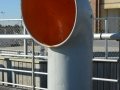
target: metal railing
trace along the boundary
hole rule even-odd
[[[94,42],[96,42],[98,39],[100,43],[97,42],[98,44],[97,45],[98,45],[98,48],[97,49],[95,45],[93,50],[94,50],[94,58],[93,58],[93,77],[92,80],[93,80],[93,90],[119,90],[120,88],[119,86],[120,86],[119,79],[120,78],[120,69],[119,69],[120,68],[120,63],[119,63],[120,62],[119,60],[120,60],[120,37],[119,36],[120,36],[120,33],[119,30],[120,30],[120,22],[119,21],[120,21],[120,18],[113,18],[113,17],[110,17],[110,18],[99,18],[95,20],[97,22],[97,28],[96,28],[98,32],[100,33],[94,34]],[[98,56],[97,54],[100,54],[101,53],[101,55]],[[113,32],[116,32],[116,33],[113,33]],[[104,44],[101,44],[101,43],[104,43]],[[101,45],[98,45],[98,44],[101,44]],[[116,44],[118,44],[116,45]],[[112,32],[112,33],[111,32]],[[112,55],[113,54],[113,55]],[[116,55],[115,55],[116,54]]]
[[[27,85],[23,85],[14,83],[6,82],[0,82],[0,83],[5,84],[16,86],[18,86],[32,88],[33,90],[38,89],[43,90],[47,90],[47,88],[37,87],[36,88],[34,81],[35,83],[35,78],[34,78],[36,74],[41,75],[48,75],[48,73],[42,72],[36,72],[34,71],[35,67],[34,66],[35,62],[35,58],[40,58],[44,60],[38,60],[41,62],[47,62],[46,58],[47,60],[47,56],[38,56],[34,55],[34,45],[33,43],[32,48],[33,50],[31,51],[33,51],[31,55],[21,55],[7,54],[0,54],[2,56],[18,57],[22,57],[27,58],[28,57],[32,59],[32,71],[22,70],[7,68],[0,68],[0,70],[7,71],[7,72],[10,71],[13,73],[17,72],[24,73],[32,74],[32,80],[33,84],[32,82],[33,85],[29,86]],[[15,39],[13,38],[18,39],[30,39],[32,38],[28,35],[0,35],[0,39]]]
[[[94,29],[95,33],[100,33],[105,32],[105,29],[107,25],[107,29],[106,29],[108,33],[114,33],[112,32],[116,33],[120,31],[120,17],[103,17],[99,18],[95,18],[94,21]]]
[[[30,35],[26,34],[26,30],[25,33],[21,34],[17,34],[15,35],[11,34],[11,35],[2,34],[0,35],[0,39],[5,40],[9,39],[13,40],[14,39],[19,40],[23,40],[22,49],[23,53],[19,53],[20,52],[21,48],[20,46],[20,49],[16,52],[19,52],[16,54],[4,53],[0,53],[0,56],[3,56],[4,58],[8,57],[6,58],[20,58],[24,59],[29,58],[31,63],[31,69],[29,70],[26,69],[26,70],[21,69],[17,68],[17,69],[5,67],[0,67],[0,71],[8,72],[12,72],[12,77],[13,77],[11,82],[5,81],[0,81],[1,84],[7,85],[11,85],[13,87],[17,87],[19,86],[23,88],[31,88],[33,90],[38,89],[43,90],[47,90],[47,87],[44,87],[36,86],[35,79],[36,75],[43,75],[47,76],[48,74],[47,72],[35,71],[35,66],[36,60],[35,60],[36,58],[38,62],[39,60],[39,64],[43,62],[43,63],[46,62],[47,64],[47,58],[48,60],[47,56],[42,56],[39,54],[36,54],[35,51],[35,47],[36,45],[33,40],[30,39],[32,39]],[[116,74],[117,72],[116,77],[118,78],[112,78],[114,79],[107,77],[109,78],[105,77],[106,78],[102,77],[97,77],[99,76],[95,77],[93,76],[92,80],[94,81],[103,82],[112,82],[117,83],[117,90],[119,90],[119,76],[120,78],[119,71],[119,61],[120,55],[119,58],[115,59],[115,58],[112,59],[107,57],[109,57],[108,42],[108,40],[117,40],[118,43],[120,39],[120,33],[107,33],[107,31],[104,33],[94,34],[94,40],[106,40],[104,41],[106,45],[101,47],[105,47],[105,53],[104,58],[93,58],[93,63],[113,63],[111,64],[115,63],[116,65]],[[30,85],[23,85],[25,84],[16,83],[15,76],[16,78],[15,73],[25,73],[31,75],[31,80],[32,84]],[[6,46],[0,48],[7,48],[6,49],[6,50],[11,47],[10,45],[10,47]],[[12,50],[15,49],[17,49],[17,46],[13,46]],[[109,28],[108,27],[107,24],[106,22],[105,29]],[[30,42],[28,43],[27,44],[27,40],[30,40]],[[5,21],[9,21],[9,20],[5,19],[7,20],[2,20]],[[29,44],[30,43],[31,42],[30,46],[26,45]],[[28,47],[30,47],[30,50],[28,50]],[[10,21],[13,20],[14,19],[10,19]],[[0,20],[1,22],[3,21],[1,20]],[[4,22],[3,26],[5,24]],[[24,30],[26,29],[24,28],[23,28]],[[39,46],[38,43],[37,46]],[[1,50],[5,51],[3,49]],[[106,66],[104,65],[103,65],[104,67]],[[15,21],[17,20],[16,18]],[[22,25],[24,26],[23,23]],[[40,53],[40,51],[38,52]],[[46,81],[45,83],[47,83]],[[20,21],[21,23],[21,20]],[[120,48],[120,45],[119,46]]]
[[[10,81],[0,80],[1,86],[2,84],[7,85],[12,85],[13,87],[30,88],[33,90],[38,89],[43,90],[47,90],[47,87],[40,87],[40,85],[37,86],[35,84],[35,78],[39,76],[43,75],[47,76],[47,72],[43,72],[35,71],[36,70],[35,66],[36,60],[34,59],[36,59],[41,63],[47,62],[47,56],[43,56],[39,55],[40,53],[40,51],[38,52],[39,54],[36,54],[35,49],[36,43],[31,39],[30,35],[27,34],[26,29],[22,20],[23,19],[0,19],[0,39],[1,41],[0,46],[1,50],[0,52],[0,56],[3,56],[4,58],[9,57],[7,58],[15,57],[25,60],[23,59],[30,59],[30,65],[27,67],[25,67],[31,69],[29,70],[23,70],[22,68],[20,69],[15,67],[15,69],[12,64],[13,63],[18,61],[15,60],[14,62],[12,61],[8,61],[11,62],[11,65],[7,66],[0,64],[0,72],[2,76],[1,77],[7,78],[7,76],[5,76],[6,72],[11,72],[12,74],[12,76],[10,77],[8,78],[12,78],[12,81]],[[23,77],[30,75],[31,81],[31,85],[18,83],[16,79],[16,78],[19,73],[21,73],[26,74]],[[16,45],[16,41],[19,45],[19,46]],[[37,47],[37,51],[39,48],[40,47]],[[16,66],[19,67],[19,66],[20,65]],[[9,67],[12,66],[11,68]],[[29,81],[24,81],[27,82]],[[37,46],[39,46],[38,44]],[[38,83],[40,84],[40,82]],[[15,45],[12,45],[13,44]]]
[[[7,68],[0,68],[0,70],[15,72],[19,72],[32,74],[32,82],[34,82],[34,75],[37,74],[44,75],[48,75],[47,73],[43,72],[35,72],[34,69],[34,58],[40,58],[45,60],[40,60],[40,62],[47,62],[47,56],[37,56],[33,54],[32,55],[21,55],[7,54],[0,54],[2,56],[18,57],[31,57],[32,59],[32,71],[22,70],[13,69]],[[104,32],[104,34],[100,36],[100,34],[94,34],[94,39],[99,39],[103,38],[101,39],[106,39],[119,40],[120,38],[120,34],[118,33],[119,34],[114,33],[110,34],[105,34]],[[7,38],[11,39],[15,38],[20,39],[28,39],[32,38],[28,35],[0,35],[0,38],[3,39],[7,39]],[[115,60],[106,58],[104,59],[93,59],[93,62],[97,62],[112,63],[119,63],[119,60],[117,59],[113,59]],[[42,89],[46,90],[48,88],[45,88],[35,87],[34,83],[33,86],[30,86],[18,84],[5,82],[0,82],[1,83],[7,84],[9,85],[20,86],[25,87],[34,88],[33,90],[36,88],[37,89]],[[115,82],[118,83],[118,79],[114,79],[102,78],[93,77],[92,80],[103,81],[111,82]],[[34,43],[33,45],[33,52],[34,54]],[[116,77],[119,77],[119,73],[118,76]],[[108,52],[108,50],[105,51]],[[118,65],[117,67],[119,67]]]

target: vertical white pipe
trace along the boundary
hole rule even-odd
[[[61,46],[53,48],[49,48],[48,53],[48,90],[91,90],[92,78],[92,41],[92,25],[91,12],[88,0],[76,0],[77,4],[77,8],[78,8],[77,12],[77,16],[76,23],[74,30],[71,36],[68,41]]]
[[[35,70],[34,72],[35,66],[35,56],[34,58],[35,54],[34,50],[35,52],[34,48],[35,50],[34,45],[34,40],[32,40],[32,90],[35,90],[35,73],[34,75]]]
[[[27,41],[28,40],[24,39],[24,55],[27,55]],[[24,24],[23,25],[23,34],[26,35],[26,28]]]
[[[108,41],[109,40],[105,39],[105,57],[107,60],[108,56]],[[108,33],[108,19],[105,19],[105,33]]]

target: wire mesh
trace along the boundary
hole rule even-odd
[[[111,59],[118,60],[118,62],[116,63],[99,62],[93,62],[93,77],[104,78],[111,79],[115,79],[119,81],[120,74],[119,73],[119,61],[120,55],[118,54],[120,54],[119,50],[120,46],[119,45],[119,41],[115,40],[94,40],[93,47],[93,58],[105,59],[108,60],[106,59]],[[110,17],[108,18],[103,18],[95,19],[96,23],[96,30],[93,30],[97,33],[115,33],[120,32],[120,19],[119,17],[113,18],[114,17]],[[98,81],[93,81],[93,90],[119,90],[119,82],[117,83],[112,82]]]
[[[105,20],[107,20],[108,28],[108,33],[116,33],[120,31],[120,17],[107,17],[105,18],[100,18],[94,19],[94,21],[95,27],[94,25],[95,29],[94,27],[95,31],[94,29],[95,33],[104,33],[105,31]]]
[[[26,39],[28,40],[18,39],[0,39],[0,53],[4,53],[2,52],[9,54],[24,54],[22,53],[27,54],[32,54],[32,40],[28,39],[30,40]],[[3,34],[6,35],[18,35],[25,34],[26,31],[24,31],[25,29],[25,27],[22,20],[16,20],[18,19],[14,20],[0,19],[0,34],[3,35]],[[47,48],[44,47],[39,45],[40,44],[35,43],[35,53],[36,55],[40,55],[44,56],[42,55],[47,55]],[[26,46],[26,52],[25,52],[24,48],[25,49]]]
[[[23,26],[23,21],[21,20],[11,20],[7,19],[9,20],[0,19],[0,34],[23,34],[24,27]]]
[[[94,40],[93,47],[93,57],[96,58],[105,58],[106,47],[105,46],[105,40]],[[108,50],[108,58],[115,59],[115,58],[118,59],[119,57],[119,42],[115,40],[108,40],[108,48],[107,46]]]
[[[14,69],[21,70],[31,71],[32,69],[32,65],[33,47],[33,40],[31,39],[11,39],[7,38],[9,39],[0,39],[0,50],[1,58],[4,58],[0,60],[0,68],[10,68]],[[47,88],[47,75],[45,75],[35,74],[34,81],[32,75],[32,74],[25,73],[21,72],[7,71],[0,70],[0,83],[1,81],[0,85],[9,86],[11,86],[24,89],[36,88],[40,88],[35,90],[40,90],[41,87],[46,88]],[[22,21],[23,20],[0,20],[0,34],[3,35],[20,35],[27,34],[25,30],[26,30],[24,25]],[[34,71],[41,72],[46,72],[47,74],[47,62],[40,62],[41,58],[35,58],[35,60],[34,64],[35,68],[33,68]],[[34,47],[34,55],[37,56],[43,56],[47,55],[47,48],[44,47],[40,45],[35,42]],[[17,57],[14,55],[29,55],[32,57]],[[6,58],[8,58],[7,60],[3,60]],[[35,85],[33,88],[33,82]],[[12,57],[8,55],[13,55]],[[5,56],[2,55],[4,54]]]
[[[0,54],[4,54],[23,55],[31,55],[32,57],[33,52],[33,48],[32,44],[33,40],[31,39],[0,39]],[[32,67],[32,62],[31,58],[22,57],[11,57],[13,58],[6,56],[2,59],[4,60],[0,60],[0,67],[17,69],[20,70],[25,70],[30,71]],[[93,76],[96,77],[104,78],[117,79],[117,64],[115,63],[110,63],[94,62],[93,65]],[[6,82],[10,82],[18,84],[29,85],[27,86],[32,86],[32,74],[29,74],[17,72],[10,72],[0,71],[0,81]],[[22,21],[20,20],[2,20],[4,21],[0,21],[0,34],[10,35],[26,34],[24,33],[25,28]],[[113,18],[109,18],[105,19],[101,18],[103,19],[96,19],[97,26],[96,31],[99,31],[96,33],[105,33],[105,20],[107,20],[108,28],[107,26],[109,34],[110,33],[113,32],[119,32],[120,30],[119,19],[115,18],[115,21]],[[93,58],[97,58],[101,59],[102,58],[106,58],[105,56],[106,52],[106,47],[105,45],[106,41],[104,40],[94,40],[93,51]],[[119,57],[119,42],[114,40],[108,40],[108,56],[107,58],[110,59],[118,59]],[[108,82],[105,82],[93,81],[93,90],[116,90],[117,84]],[[39,75],[35,74],[35,87],[40,87],[47,88],[47,75]],[[34,71],[43,72],[47,72],[47,62],[40,62],[41,58],[37,58],[39,59],[35,59]],[[35,42],[34,47],[34,55],[41,56],[46,56],[48,55],[47,48],[44,47]],[[23,86],[11,85],[15,87],[24,88],[25,90],[25,87]],[[4,85],[8,86],[8,84],[4,83],[2,84],[0,84],[0,85]],[[9,77],[13,77],[10,79],[9,80],[8,75],[10,75]],[[114,27],[110,25],[114,25],[115,28],[111,28]],[[11,59],[13,60],[8,60]],[[5,57],[5,61],[4,59]]]

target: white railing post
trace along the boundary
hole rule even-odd
[[[34,46],[34,41],[32,39],[32,88],[33,86],[32,90],[35,90],[35,72],[34,74],[35,64],[34,66],[35,62],[35,58],[34,55],[35,57]]]
[[[27,41],[28,40],[24,39],[24,55],[27,55],[27,50],[28,52],[27,47]],[[26,28],[24,24],[23,25],[23,34],[26,35]]]
[[[107,60],[108,56],[108,41],[109,40],[105,39],[105,57]],[[107,35],[108,31],[108,19],[106,17],[105,22],[105,32]]]

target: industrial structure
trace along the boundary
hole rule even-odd
[[[95,9],[94,14],[94,19],[95,24],[94,29],[95,33],[92,41],[92,37],[91,20],[92,20],[91,11],[89,7],[89,4],[87,0],[50,0],[46,3],[47,0],[21,0],[26,2],[24,9],[28,4],[30,10],[24,12],[30,11],[34,15],[39,15],[35,17],[29,14],[28,17],[30,21],[35,18],[36,20],[32,22],[28,22],[33,28],[29,31],[31,35],[27,34],[25,24],[28,30],[28,24],[24,23],[27,19],[23,16],[24,20],[20,19],[0,19],[0,24],[8,23],[8,25],[5,25],[4,28],[0,28],[1,33],[0,38],[0,90],[79,90],[120,90],[120,81],[119,83],[120,77],[120,33],[115,33],[120,31],[120,27],[118,22],[120,18],[116,16],[111,16],[107,17],[108,15],[104,16],[99,11],[99,17],[95,15],[97,15],[98,4],[103,2],[99,0],[91,0],[91,5],[93,2],[92,9]],[[72,20],[68,18],[73,18],[71,27],[74,28],[68,28],[64,30],[70,30],[70,32],[66,34],[63,32],[65,23],[67,23],[67,20]],[[44,18],[42,23],[39,17],[40,13],[38,12],[40,7],[47,10],[49,12],[44,15],[44,9],[42,12]],[[68,2],[72,2],[72,8],[74,13],[72,13],[73,17],[70,16],[71,9],[66,9],[65,7],[69,8]],[[10,27],[11,23],[15,23],[17,26],[20,22],[21,27],[17,28]],[[59,29],[55,31],[56,35],[49,32],[50,28],[53,30],[53,24],[55,29],[59,27]],[[57,14],[58,8],[64,11],[65,10],[65,15],[61,13]],[[118,2],[113,2],[113,7],[109,7],[110,8],[120,7],[116,3]],[[51,21],[46,24],[50,24],[48,29],[45,23],[49,19]],[[31,32],[32,31],[38,36],[38,40]],[[33,7],[37,10],[33,12],[31,5],[36,7]],[[40,43],[45,46],[50,48],[46,48],[40,45]],[[113,11],[115,10],[119,11],[117,8],[109,11]],[[47,37],[47,43],[43,42]],[[60,42],[54,42],[60,38]],[[107,2],[105,7],[109,8]],[[103,8],[107,12],[109,9]],[[40,27],[39,23],[44,24]],[[78,6],[77,10],[74,6]],[[56,12],[52,12],[54,8]],[[76,11],[77,12],[76,19],[75,17]],[[49,4],[51,8],[47,7]],[[104,4],[102,4],[101,7],[104,6]],[[66,18],[62,17],[62,16],[66,16]],[[93,40],[93,46],[91,45]],[[69,35],[64,38],[67,34]],[[43,38],[40,40],[41,37],[45,37]],[[43,2],[39,4],[38,2]],[[42,30],[40,28],[43,26]],[[91,51],[93,47],[93,52]],[[52,40],[52,43],[49,42]],[[63,5],[64,7],[60,7]],[[44,34],[40,33],[44,32]],[[16,42],[12,42],[15,40]],[[58,37],[60,36],[63,38]],[[112,14],[115,15],[115,13]],[[93,53],[93,58],[92,56]]]
[[[48,90],[91,90],[92,80],[91,82],[92,74],[92,46],[93,42],[92,27],[92,11],[88,0],[57,0],[59,1],[54,0],[48,1],[50,0],[44,1],[37,0],[35,1],[31,0],[27,1],[23,0],[21,6],[22,4],[22,13],[25,24],[27,28],[34,40],[43,45],[48,47]]]

